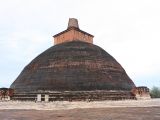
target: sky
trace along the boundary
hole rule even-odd
[[[52,36],[66,29],[69,18],[78,18],[80,29],[94,35],[94,44],[95,44],[101,47],[114,57],[122,66],[126,71],[129,76],[137,86],[146,86],[150,88],[154,86],[160,87],[160,14],[160,0],[0,0],[0,73],[0,87],[9,87],[14,80],[15,80],[26,65],[38,55],[53,45],[53,38]]]

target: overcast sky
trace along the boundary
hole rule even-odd
[[[26,65],[33,59],[42,52],[53,45],[53,40],[52,36],[66,29],[69,18],[78,18],[80,29],[94,35],[94,43],[104,49],[109,53],[120,63],[127,73],[137,86],[147,86],[150,88],[156,86],[160,87],[160,14],[160,0],[0,0],[0,73],[0,87],[9,87],[11,84],[17,77]]]

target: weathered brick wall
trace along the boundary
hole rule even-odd
[[[93,37],[80,31],[73,29],[70,30],[60,35],[55,37],[54,40],[54,45],[59,44],[64,42],[75,41],[73,40],[78,40],[89,43],[93,43]]]
[[[131,90],[134,95],[136,98],[137,99],[150,99],[151,97],[150,98],[149,88],[145,87],[136,87]]]
[[[37,99],[37,95],[40,94],[42,99],[40,100],[44,101],[45,99],[45,95],[48,95],[49,99],[49,101],[80,101],[89,101],[87,100],[91,101],[108,100],[118,100],[131,99],[135,99],[135,96],[132,95],[130,91],[111,91],[100,90],[96,91],[66,91],[60,92],[50,91],[46,91],[27,93],[16,93],[12,98],[12,100],[26,100],[33,101]]]
[[[14,90],[9,88],[0,88],[0,100],[9,100],[9,98],[13,96],[14,92]]]
[[[101,90],[130,90],[135,86],[132,80],[128,76],[125,71],[117,61],[109,54],[99,47],[89,43],[78,41],[71,41],[73,42],[68,42],[61,44],[53,46],[41,54],[36,58],[28,65],[24,69],[17,79],[11,86],[11,88],[15,89],[15,92],[20,92],[40,90],[64,91],[68,91]]]

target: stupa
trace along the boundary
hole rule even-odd
[[[96,100],[119,99],[134,99],[134,95],[130,92],[134,87],[135,89],[135,85],[129,77],[121,65],[111,55],[101,48],[93,44],[93,38],[94,36],[80,29],[78,24],[78,20],[74,18],[70,18],[67,29],[53,36],[54,38],[54,45],[39,55],[28,64],[23,70],[17,78],[12,84],[10,88],[14,90],[14,95],[13,99],[27,100],[33,100],[36,98],[39,100],[53,101],[54,100],[84,100],[89,99]]]

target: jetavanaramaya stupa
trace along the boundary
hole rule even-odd
[[[94,36],[80,29],[78,23],[77,19],[71,18],[70,17],[67,29],[53,36],[54,38],[54,45],[39,55],[28,64],[23,70],[18,77],[12,84],[10,88],[14,90],[14,95],[11,99],[24,100],[32,100],[36,99],[39,101],[43,100],[47,101],[62,100],[106,100],[129,99],[135,99],[135,95],[131,92],[135,87],[135,85],[129,77],[121,65],[111,55],[101,48],[93,44],[93,38]]]

